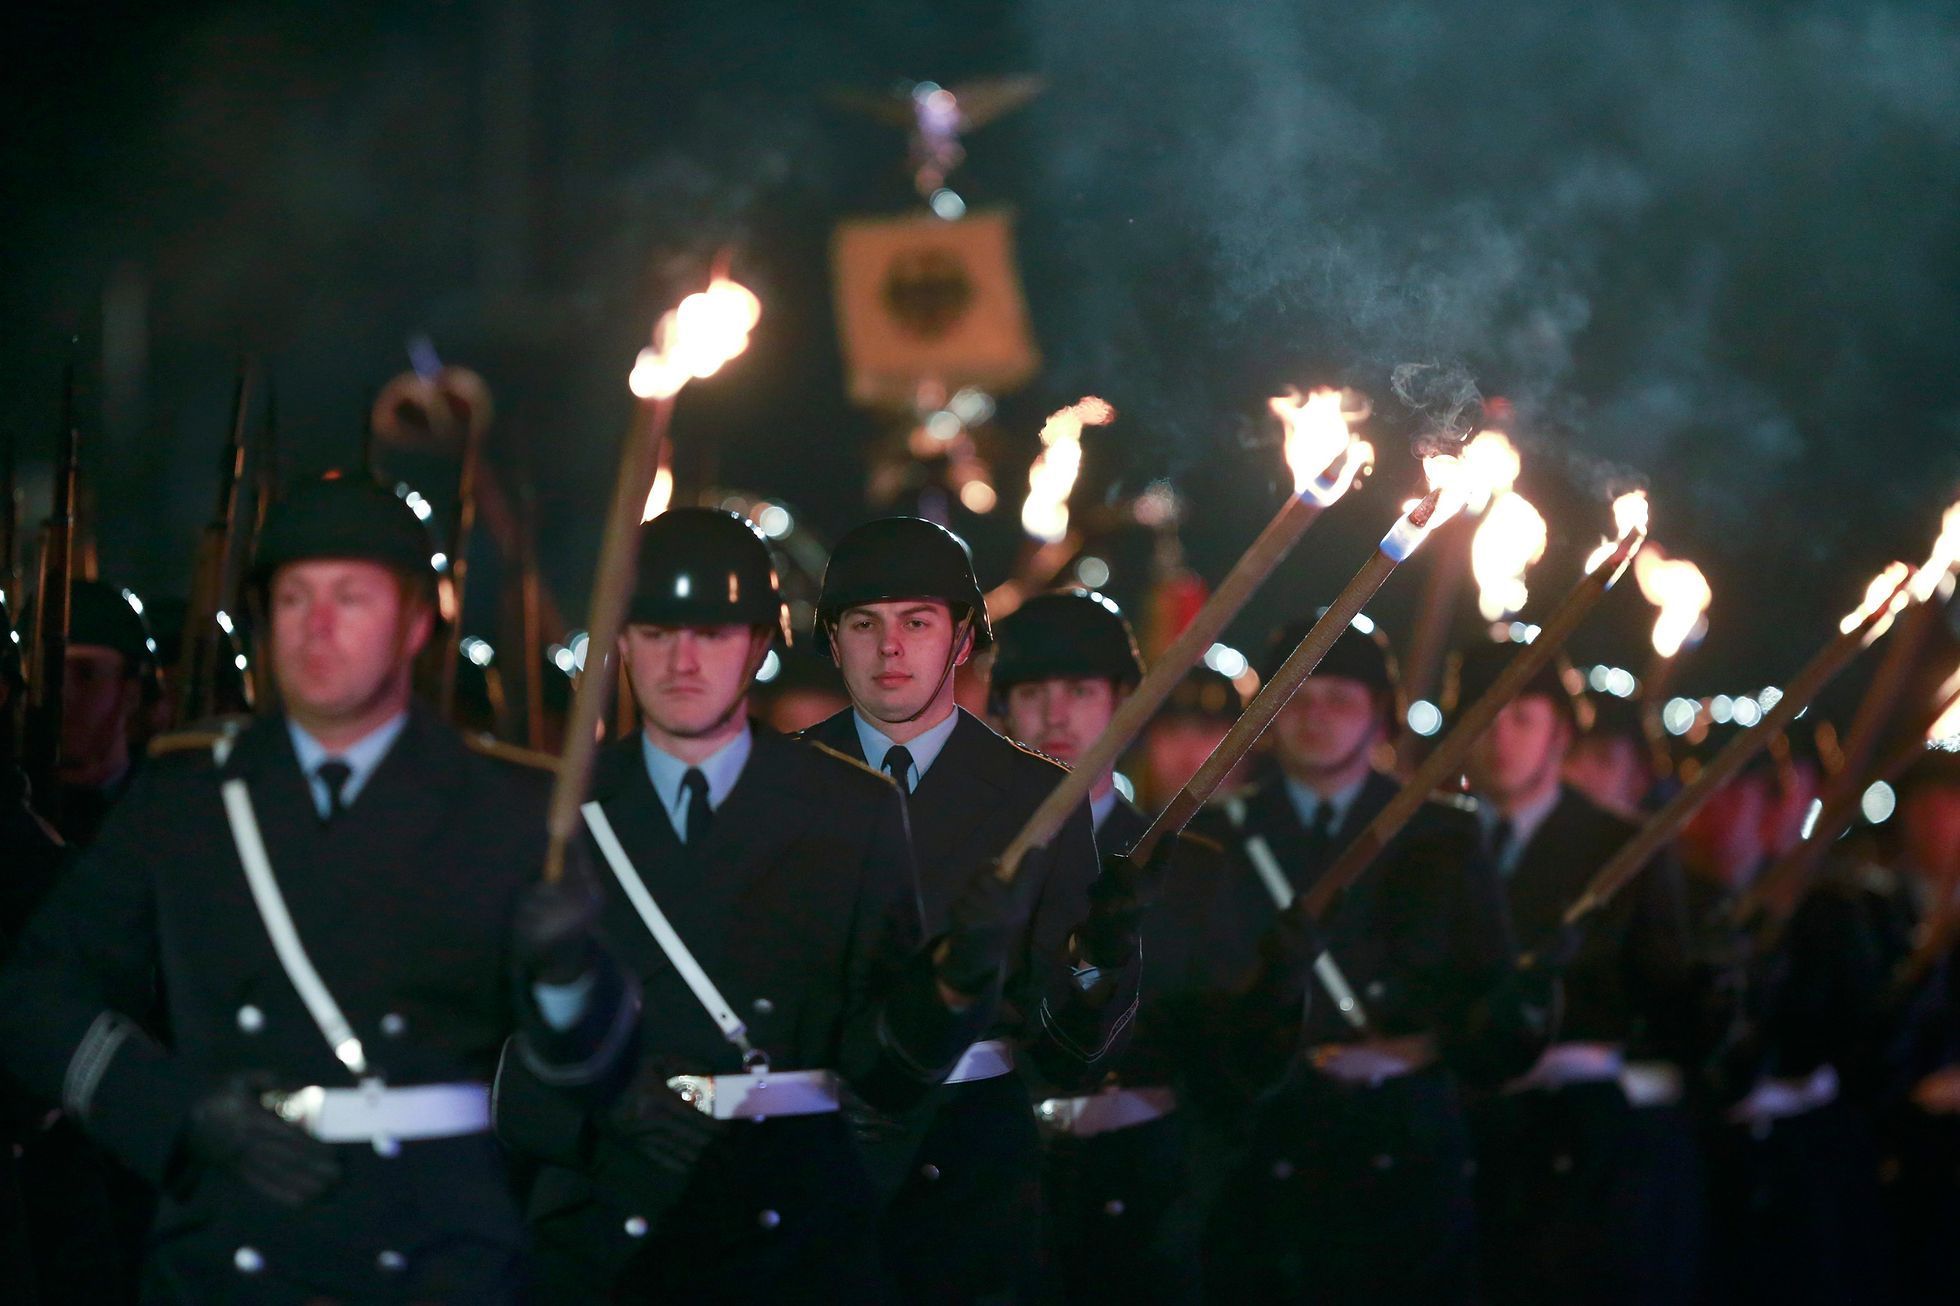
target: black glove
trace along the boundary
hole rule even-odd
[[[1443,1031],[1444,1058],[1466,1082],[1486,1086],[1504,1083],[1528,1072],[1556,1039],[1564,1016],[1564,973],[1585,946],[1585,932],[1579,925],[1563,924],[1516,966],[1512,967]]]
[[[1113,855],[1103,858],[1101,873],[1088,889],[1089,914],[1075,932],[1078,956],[1086,963],[1106,970],[1122,966],[1137,954],[1143,914],[1160,899],[1168,875],[1176,842],[1174,837],[1160,840],[1146,861],[1139,863],[1126,856]]]
[[[591,971],[597,962],[599,950],[595,932],[598,910],[598,895],[582,877],[569,876],[555,884],[540,883],[527,890],[519,900],[513,921],[513,955],[521,977],[529,983],[559,985],[571,983]]]
[[[1327,941],[1317,922],[1306,912],[1302,900],[1296,899],[1294,903],[1278,913],[1258,941],[1259,965],[1252,984],[1253,992],[1292,1001],[1304,994],[1309,986],[1313,965],[1327,950]]]
[[[191,1109],[181,1144],[188,1159],[196,1165],[229,1173],[265,1197],[285,1207],[297,1207],[321,1195],[340,1175],[340,1164],[330,1146],[314,1138],[268,1109],[260,1100],[271,1081],[258,1077],[236,1076],[197,1102]]]
[[[977,999],[1000,983],[1009,951],[1026,926],[1030,882],[1036,878],[1025,864],[1011,883],[1003,882],[997,873],[997,863],[990,861],[973,874],[949,911],[949,927],[934,954],[935,978],[951,991]]]
[[[716,1120],[687,1101],[666,1082],[681,1072],[667,1062],[645,1062],[605,1113],[605,1129],[658,1169],[677,1179],[691,1174],[705,1149],[725,1132],[728,1122]]]

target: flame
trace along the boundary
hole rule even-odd
[[[1284,457],[1293,474],[1295,495],[1327,507],[1344,495],[1361,471],[1372,464],[1374,452],[1370,444],[1355,438],[1343,407],[1342,391],[1320,386],[1302,399],[1297,389],[1271,399],[1268,405],[1284,426]]]
[[[1587,560],[1585,571],[1590,575],[1609,558],[1622,540],[1635,530],[1644,535],[1649,524],[1649,504],[1645,490],[1635,490],[1621,495],[1614,500],[1612,508],[1616,529],[1612,537],[1604,539]]]
[[[1667,557],[1658,547],[1648,546],[1635,557],[1634,567],[1636,580],[1646,600],[1659,609],[1652,634],[1654,652],[1663,659],[1675,656],[1689,639],[1696,637],[1696,631],[1712,600],[1712,590],[1700,569],[1689,560]]]
[[[1906,563],[1894,561],[1870,582],[1859,607],[1844,617],[1840,624],[1841,633],[1849,634],[1882,611],[1884,616],[1872,625],[1866,636],[1866,644],[1873,642],[1888,629],[1893,618],[1911,599],[1910,591],[1900,588],[1911,571]]]
[[[677,393],[689,380],[709,377],[748,348],[749,334],[760,319],[760,302],[750,290],[724,277],[715,277],[706,290],[688,295],[656,324],[653,345],[641,351],[629,376],[629,389],[640,399],[668,398]]]
[[[671,503],[674,486],[673,474],[670,468],[663,465],[656,470],[643,511],[642,523],[649,522],[669,509]]]
[[[1068,533],[1068,501],[1080,469],[1082,429],[1087,425],[1106,426],[1117,416],[1112,406],[1097,396],[1087,396],[1050,416],[1039,434],[1043,448],[1029,468],[1029,492],[1022,509],[1022,525],[1029,536],[1049,544],[1059,543]]]
[[[1512,490],[1521,472],[1521,458],[1513,444],[1503,433],[1493,430],[1482,430],[1464,446],[1461,460],[1472,469],[1481,487],[1466,503],[1466,510],[1472,513],[1482,513],[1489,509],[1494,499]]]
[[[1926,562],[1921,566],[1915,576],[1912,589],[1913,599],[1918,602],[1929,601],[1960,564],[1960,501],[1956,501],[1944,514],[1941,531]]]
[[[1457,455],[1437,454],[1424,458],[1424,470],[1429,489],[1427,496],[1403,504],[1404,514],[1381,542],[1382,551],[1397,562],[1405,561],[1428,536],[1463,509],[1467,501],[1479,491],[1478,470]]]
[[[1939,743],[1960,736],[1960,699],[1954,696],[1960,693],[1960,668],[1956,670],[1941,688],[1937,696],[1938,701],[1952,700],[1927,732],[1928,743]]]
[[[1471,548],[1471,569],[1479,587],[1479,608],[1485,620],[1496,621],[1522,610],[1528,597],[1525,575],[1529,567],[1543,558],[1548,542],[1548,528],[1542,515],[1519,494],[1504,491],[1489,501],[1488,509],[1474,536]],[[1472,462],[1466,450],[1465,464]]]

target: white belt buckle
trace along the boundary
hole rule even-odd
[[[715,1113],[715,1086],[713,1076],[678,1075],[666,1079],[666,1086],[680,1097],[682,1101],[694,1107],[703,1114],[712,1118]]]

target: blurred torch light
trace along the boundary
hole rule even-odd
[[[642,522],[650,521],[665,512],[670,507],[674,488],[674,481],[671,469],[663,465],[656,470],[643,511]]]
[[[1460,457],[1473,471],[1476,484],[1482,487],[1478,492],[1479,496],[1466,503],[1465,510],[1473,514],[1484,512],[1491,507],[1494,499],[1505,495],[1512,490],[1521,472],[1521,458],[1515,446],[1503,433],[1493,430],[1481,430],[1465,445]]]
[[[1088,396],[1050,416],[1040,432],[1041,450],[1028,471],[1029,491],[1020,514],[1025,533],[1046,544],[1057,544],[1067,536],[1069,517],[1068,501],[1074,487],[1081,463],[1081,438],[1084,427],[1108,425],[1117,416],[1113,407],[1098,397]]]
[[[1655,654],[1662,658],[1673,658],[1691,640],[1698,639],[1705,629],[1704,616],[1712,600],[1712,591],[1702,572],[1695,564],[1685,559],[1667,557],[1656,547],[1649,545],[1636,556],[1634,567],[1636,580],[1643,595],[1658,611],[1651,638]]]
[[[1956,501],[1944,514],[1941,533],[1936,540],[1931,554],[1915,575],[1912,591],[1913,600],[1925,603],[1946,588],[1956,568],[1960,566],[1960,501]]]
[[[1543,557],[1548,543],[1548,528],[1542,515],[1519,494],[1506,492],[1489,499],[1483,469],[1466,452],[1462,462],[1467,478],[1466,506],[1474,511],[1474,495],[1483,496],[1489,506],[1471,542],[1471,569],[1479,587],[1479,610],[1486,621],[1498,621],[1523,610],[1529,594],[1525,579],[1528,569]]]
[[[1303,398],[1296,389],[1268,401],[1272,412],[1281,420],[1284,430],[1284,457],[1293,476],[1295,495],[1326,508],[1343,496],[1361,473],[1373,464],[1373,447],[1353,434],[1342,390],[1319,386]]]
[[[1872,624],[1865,640],[1867,645],[1879,638],[1889,627],[1893,618],[1912,598],[1911,590],[1901,587],[1911,570],[1906,563],[1896,561],[1889,565],[1871,581],[1859,607],[1844,617],[1840,624],[1840,631],[1847,634],[1856,629],[1883,609],[1884,617]]]
[[[715,277],[706,290],[690,294],[656,323],[653,345],[641,351],[629,376],[629,387],[638,399],[672,398],[690,379],[705,379],[748,348],[749,335],[760,318],[760,303],[752,292],[726,277]]]
[[[1615,525],[1615,535],[1603,540],[1599,547],[1589,556],[1585,568],[1586,573],[1593,572],[1613,555],[1620,541],[1635,532],[1644,537],[1649,523],[1649,503],[1645,491],[1635,490],[1618,496],[1613,502],[1612,509]]]

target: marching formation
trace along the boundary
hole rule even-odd
[[[1895,577],[1753,727],[1711,731],[1657,783],[1647,733],[1586,697],[1556,647],[1640,545],[1629,525],[1536,643],[1477,644],[1451,657],[1450,732],[1417,747],[1396,655],[1359,609],[1429,526],[1443,491],[1415,506],[1335,604],[1275,629],[1248,703],[1228,678],[1167,655],[1153,676],[1122,613],[1099,592],[1056,588],[992,614],[963,541],[921,517],[867,521],[831,550],[811,619],[795,629],[767,537],[740,513],[680,506],[625,525],[617,637],[592,650],[580,694],[620,686],[563,852],[547,847],[555,759],[455,727],[417,694],[418,667],[459,648],[421,515],[363,474],[302,481],[270,506],[241,579],[267,687],[251,713],[213,713],[144,738],[158,701],[219,703],[224,658],[204,657],[201,688],[169,683],[138,602],[44,562],[39,618],[60,628],[0,641],[8,711],[0,1023],[10,1146],[0,1161],[1,1269],[14,1302],[117,1301],[1669,1302],[1950,1300],[1946,1236],[1960,1207],[1960,1017],[1948,974],[1960,921],[1960,758],[1923,744],[1820,748],[1809,697],[1902,611],[1920,640],[1950,581]],[[832,662],[844,704],[780,734],[751,699],[766,661]],[[1157,727],[1190,758],[1147,812],[1117,763]],[[1854,828],[1856,796],[1874,776],[1893,782],[1895,819]],[[1311,520],[1312,505],[1268,529],[1267,571]],[[984,700],[960,705],[976,660],[986,663]]]

